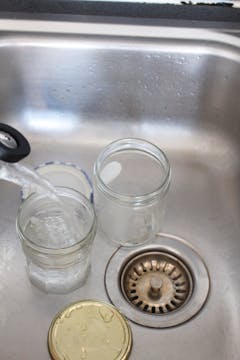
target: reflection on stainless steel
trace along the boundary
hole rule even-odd
[[[44,109],[43,110],[37,109],[26,109],[23,116],[28,126],[33,130],[40,133],[42,132],[47,133],[50,131],[56,132],[56,134],[60,134],[66,131],[71,131],[75,129],[80,124],[81,120],[77,115],[71,112],[64,111],[60,114],[58,110]],[[61,128],[59,124],[61,120]]]
[[[1,122],[9,123],[24,133],[31,143],[32,152],[26,161],[34,165],[53,159],[72,162],[78,164],[92,175],[93,164],[100,150],[108,143],[122,137],[140,137],[152,142],[167,152],[172,168],[172,184],[169,194],[164,231],[180,235],[190,240],[203,258],[209,270],[212,285],[209,298],[202,311],[193,319],[180,327],[161,330],[155,330],[131,324],[134,342],[130,360],[154,359],[156,353],[162,353],[164,359],[181,360],[191,359],[196,360],[239,360],[240,350],[239,297],[240,293],[239,268],[240,244],[239,240],[240,196],[239,189],[240,163],[239,159],[240,117],[240,40],[237,36],[205,30],[118,25],[6,21],[2,20],[0,44],[0,100]],[[15,222],[19,190],[1,181],[0,191],[0,358],[10,360],[49,359],[46,343],[48,329],[52,318],[58,311],[71,302],[89,298],[107,299],[104,287],[104,273],[106,264],[115,248],[98,234],[94,245],[91,275],[84,287],[71,294],[59,296],[45,294],[29,284],[24,267],[24,257],[15,233]]]

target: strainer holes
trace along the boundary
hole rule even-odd
[[[143,309],[143,310],[147,312],[148,311],[148,307],[150,306],[146,305],[145,305]]]
[[[138,307],[142,305],[143,303],[143,301],[138,301],[140,302],[136,303],[137,308]]]
[[[131,290],[130,292],[131,294],[136,293],[136,290]]]
[[[172,310],[169,304],[165,304],[167,305],[165,306],[168,311],[171,311]]]
[[[183,274],[179,274],[171,279],[175,280],[174,281],[178,280],[182,275]]]
[[[152,308],[152,313],[155,313],[156,309],[154,305]]]
[[[169,276],[173,275],[172,274],[176,269],[176,267],[172,267],[174,268],[168,273]]]
[[[186,290],[184,289],[176,289],[176,293],[186,293]]]
[[[141,277],[141,274],[137,268],[136,270],[135,266],[133,269],[139,277],[140,275]]]
[[[185,281],[180,283],[175,283],[175,286],[179,287],[180,286],[184,285],[186,282]]]
[[[167,264],[166,260],[163,267],[163,272],[165,272]]]
[[[176,307],[179,305],[175,302],[177,301],[171,300],[171,304]]]
[[[131,301],[134,301],[138,299],[140,297],[137,296],[135,296],[131,298]]]
[[[159,313],[163,314],[164,312],[162,307],[160,305],[159,309]]]

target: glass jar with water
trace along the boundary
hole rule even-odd
[[[61,206],[44,194],[32,194],[22,203],[19,209],[17,217],[17,232],[22,244],[23,250],[26,256],[27,264],[27,271],[29,278],[32,283],[46,292],[61,293],[66,293],[82,286],[86,279],[90,266],[90,259],[91,249],[96,230],[96,220],[93,208],[89,200],[75,190],[64,188],[57,188],[58,197],[61,202]]]
[[[89,200],[82,194],[75,190],[61,187],[55,187],[31,168],[17,162],[29,154],[30,147],[26,139],[16,130],[4,124],[0,124],[0,178],[15,183],[31,195],[21,203],[17,217],[17,233],[21,241],[26,258],[28,275],[31,282],[44,291],[54,293],[66,293],[80,287],[86,280],[90,266],[90,257],[92,244],[96,233],[96,219],[93,207]]]

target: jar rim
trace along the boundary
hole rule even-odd
[[[164,151],[154,144],[146,140],[138,138],[123,138],[114,141],[107,145],[100,153],[94,165],[94,175],[97,180],[97,187],[106,194],[111,197],[125,203],[144,203],[155,199],[159,195],[163,192],[168,189],[170,182],[171,173],[171,169],[169,161]],[[101,164],[110,156],[116,152],[122,150],[138,150],[144,152],[153,156],[164,166],[165,174],[163,179],[158,187],[152,191],[145,193],[141,195],[128,195],[117,192],[111,189],[102,179],[100,173],[101,168]],[[142,148],[144,145],[144,149]]]
[[[59,254],[57,255],[64,254],[69,254],[75,251],[86,241],[91,237],[91,234],[95,232],[96,228],[96,216],[94,208],[86,196],[74,189],[61,186],[56,186],[55,189],[62,191],[66,194],[68,192],[76,195],[82,199],[85,206],[86,205],[92,216],[92,222],[90,227],[88,231],[84,237],[80,240],[73,244],[69,246],[57,248],[53,248],[36,244],[35,242],[31,240],[28,236],[25,235],[23,228],[20,222],[20,217],[25,206],[27,206],[30,201],[35,198],[42,197],[46,197],[46,194],[37,193],[33,193],[28,197],[24,200],[22,202],[18,209],[17,213],[16,224],[17,231],[22,239],[33,249],[46,254],[53,254],[51,255]]]

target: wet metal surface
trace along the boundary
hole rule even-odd
[[[0,36],[0,102],[1,122],[6,122],[20,130],[31,141],[32,151],[26,162],[35,166],[45,161],[56,160],[69,161],[81,166],[92,176],[93,164],[100,150],[111,141],[124,137],[139,137],[151,141],[162,148],[170,159],[172,170],[172,180],[164,231],[181,236],[190,241],[202,256],[209,270],[211,281],[211,292],[203,310],[194,318],[180,327],[159,330],[146,328],[132,323],[133,345],[131,360],[154,360],[156,353],[161,353],[164,359],[179,360],[239,360],[240,354],[240,305],[239,301],[240,291],[239,273],[240,261],[239,221],[240,215],[240,162],[239,157],[240,119],[240,39],[233,35],[198,29],[184,29],[143,26],[61,23],[2,21]],[[19,190],[14,186],[0,181],[0,357],[5,360],[50,359],[47,348],[47,334],[50,323],[55,314],[70,303],[88,298],[108,301],[104,286],[104,273],[107,262],[116,248],[97,234],[93,252],[93,264],[90,277],[84,287],[68,295],[46,295],[29,283],[26,276],[24,258],[15,231],[15,220],[20,197]]]

